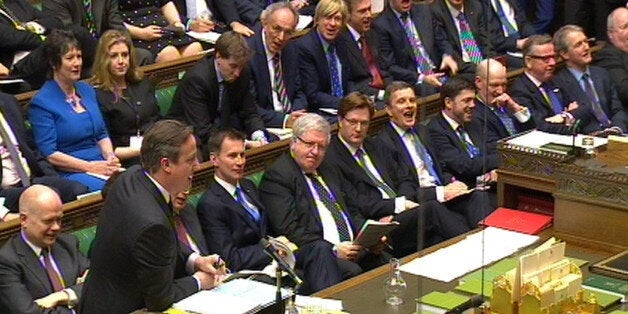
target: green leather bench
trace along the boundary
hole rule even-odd
[[[158,106],[159,106],[161,115],[165,116],[168,112],[172,103],[173,96],[176,89],[176,86],[171,86],[169,87],[163,88],[156,90],[155,94]]]

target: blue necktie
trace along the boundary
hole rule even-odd
[[[550,85],[546,83],[542,83],[539,88],[545,99],[554,111],[554,114],[559,114],[563,112],[564,107]]]
[[[585,91],[590,101],[591,101],[592,109],[594,115],[602,127],[608,127],[612,124],[607,115],[602,108],[597,95],[592,85],[588,74],[584,73],[582,76],[582,80]]]
[[[516,38],[519,38],[519,34],[517,30],[510,22],[507,18],[506,15],[504,8],[501,2],[501,0],[495,0],[495,7],[498,18],[503,27],[507,32],[508,33],[508,37],[516,36]]]
[[[478,147],[473,143],[470,137],[464,128],[460,125],[459,125],[457,129],[457,133],[462,143],[470,158],[472,159],[476,157],[480,156],[480,151]]]
[[[335,46],[331,43],[328,48],[327,54],[327,58],[330,71],[331,79],[331,85],[332,95],[340,98],[344,96],[343,93],[343,89],[339,71],[338,69],[339,63],[338,57],[336,53]]]
[[[434,163],[432,158],[416,133],[414,133],[412,129],[406,130],[406,136],[409,137],[414,146],[415,149],[423,162],[424,166],[430,175],[434,178],[437,185],[441,185],[442,181],[435,168]]]
[[[259,223],[261,217],[259,211],[250,201],[250,200],[244,192],[241,187],[237,187],[236,190],[236,198],[237,202],[241,204],[253,219],[256,223]]]
[[[498,107],[500,108],[495,108],[493,111],[497,116],[500,120],[506,129],[509,135],[512,135],[518,133],[515,126],[514,122],[510,116],[508,114],[503,107]]]

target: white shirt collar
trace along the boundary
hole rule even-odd
[[[161,194],[164,198],[165,202],[168,204],[170,201],[171,196],[170,195],[168,191],[157,181],[150,175],[146,172],[144,172],[149,179],[153,182],[158,189]]]
[[[21,230],[20,233],[21,236],[24,241],[33,251],[37,258],[38,256],[38,259],[41,255],[42,250],[43,248],[37,246],[30,241],[28,239],[23,230]]]
[[[358,32],[352,27],[348,24],[346,24],[346,26],[354,40],[355,41],[359,41],[362,36],[359,32]]]
[[[526,71],[524,73],[535,85],[538,88],[543,82],[540,81]]]
[[[464,4],[463,7],[460,11],[452,6],[445,0],[444,0],[447,7],[450,13],[454,18],[454,19],[457,18],[460,13],[464,13]]]
[[[458,127],[460,124],[451,118],[443,111],[441,113],[446,121],[451,126],[454,131],[458,129]]]
[[[239,186],[239,182],[236,187],[232,184],[222,179],[215,175],[214,176],[215,181],[225,189],[229,194],[229,195],[234,196],[236,192],[237,186]]]
[[[362,146],[361,146],[357,148],[354,147],[344,140],[340,134],[337,135],[342,144],[348,149],[351,155],[351,156],[355,156],[355,154],[358,150],[362,149]]]

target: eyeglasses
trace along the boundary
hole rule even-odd
[[[357,127],[359,126],[364,127],[368,127],[370,123],[370,121],[360,121],[353,119],[342,118],[352,127]]]
[[[551,60],[556,60],[557,57],[554,55],[538,56],[540,55],[527,55],[527,57],[531,57],[530,58],[542,60],[543,62],[547,63]]]
[[[301,137],[297,136],[296,135],[297,140],[304,144],[307,149],[311,151],[315,149],[313,148],[318,148],[319,151],[324,151],[327,149],[327,145],[322,145],[315,142],[307,141],[303,140]]]

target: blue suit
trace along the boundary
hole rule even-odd
[[[401,23],[394,12],[388,6],[385,11],[373,21],[373,28],[379,41],[380,47],[380,62],[382,69],[387,69],[395,80],[404,81],[411,85],[415,85],[418,79],[417,67],[412,47],[407,39],[405,31]],[[443,54],[454,55],[453,47],[447,41],[444,33],[434,27],[432,13],[427,5],[417,4],[412,7],[410,13],[410,17],[418,33],[424,48],[435,67],[440,65]]]
[[[245,269],[258,270],[269,264],[271,260],[269,256],[265,254],[263,248],[259,243],[260,239],[266,236],[266,217],[265,210],[259,199],[256,186],[249,180],[245,179],[240,181],[240,186],[260,212],[260,223],[256,223],[244,207],[237,202],[233,196],[229,194],[225,188],[212,179],[208,190],[203,194],[197,206],[198,215],[209,250],[220,255],[226,261],[229,268],[233,271],[237,271]]]
[[[551,106],[546,101],[543,95],[533,81],[524,74],[515,79],[510,88],[510,94],[515,100],[519,104],[527,107],[534,118],[537,129],[545,132],[561,134],[571,134],[572,130],[564,124],[559,124],[546,122],[545,118],[551,117],[555,114]],[[569,112],[575,117],[573,118],[582,120],[582,125],[586,125],[590,117],[585,106],[581,106],[577,109]],[[554,93],[564,107],[569,104],[568,99],[565,100],[563,92],[558,88],[554,88],[552,82],[548,82],[551,88],[546,92]]]
[[[338,109],[341,98],[332,95],[332,81],[325,51],[317,30],[313,28],[308,33],[297,40],[296,43],[298,47],[299,59],[299,69],[303,85],[303,89],[307,97],[308,107],[308,111],[315,112],[322,108],[331,108]],[[349,62],[346,53],[346,49],[342,46],[340,40],[335,40],[336,50],[341,67],[341,78],[343,90],[345,95],[351,91],[348,81],[350,75]]]
[[[248,46],[255,51],[254,55],[249,62],[249,67],[251,71],[251,85],[253,89],[253,93],[257,103],[258,112],[262,119],[266,127],[283,127],[283,123],[286,113],[275,111],[273,101],[272,79],[268,69],[268,61],[265,48],[262,40],[263,32],[261,31],[256,33],[253,37],[247,38]],[[291,104],[291,110],[298,110],[307,108],[307,101],[304,93],[303,93],[297,64],[299,63],[298,52],[295,42],[290,42],[285,46],[281,52],[281,59],[283,79],[287,94]]]
[[[101,149],[98,145],[99,141],[108,138],[106,126],[98,105],[94,88],[89,84],[82,82],[75,83],[76,94],[81,98],[81,103],[86,111],[77,114],[66,100],[66,96],[55,80],[48,80],[30,102],[29,117],[32,127],[36,144],[43,155],[47,157],[57,151],[86,161],[99,161],[104,160]],[[105,181],[84,173],[59,171],[60,175],[87,185],[91,191],[100,190]]]
[[[595,66],[589,66],[589,69],[594,88],[600,101],[600,105],[605,114],[611,121],[612,125],[620,127],[625,134],[628,130],[628,117],[620,100],[614,85],[608,72],[603,68]],[[554,77],[554,81],[564,92],[570,100],[578,102],[579,106],[586,106],[589,111],[590,119],[588,119],[589,123],[583,124],[580,132],[585,133],[591,133],[602,129],[592,110],[593,106],[589,98],[580,85],[580,78],[577,78],[565,67],[558,72]]]

